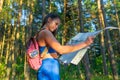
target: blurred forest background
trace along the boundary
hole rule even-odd
[[[26,57],[25,53],[26,49],[26,41],[28,40],[30,36],[32,36],[40,29],[42,21],[46,14],[50,12],[54,12],[60,15],[62,24],[60,26],[58,30],[57,38],[59,42],[63,45],[67,43],[71,37],[72,38],[75,35],[80,32],[91,32],[102,29],[109,26],[113,26],[118,27],[120,28],[120,0],[0,0],[0,80],[36,80],[36,71],[31,70],[28,65],[26,61]],[[120,80],[120,30],[108,30],[103,32],[95,38],[95,40],[93,46],[89,49],[84,57],[80,63],[76,66],[71,64],[67,65],[65,65],[61,64],[60,70],[61,80]]]

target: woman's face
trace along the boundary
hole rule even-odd
[[[58,18],[52,20],[51,17],[48,22],[49,24],[48,25],[48,29],[52,32],[56,30],[60,24],[60,19]]]

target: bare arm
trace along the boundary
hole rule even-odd
[[[56,39],[53,35],[49,30],[45,30],[41,33],[44,34],[44,37],[43,37],[45,41],[48,45],[54,49],[59,53],[61,54],[65,54],[71,52],[73,52],[82,48],[86,47],[92,43],[93,41],[93,39],[92,38],[88,39],[84,42],[74,45],[61,45]]]

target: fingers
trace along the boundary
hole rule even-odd
[[[94,38],[96,37],[92,36],[89,36],[88,39],[90,43],[93,43],[94,42]]]
[[[89,36],[85,42],[88,46],[94,42],[94,38],[96,37],[93,36]]]

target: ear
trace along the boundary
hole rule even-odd
[[[52,21],[52,20],[49,16],[48,21],[48,23]]]

